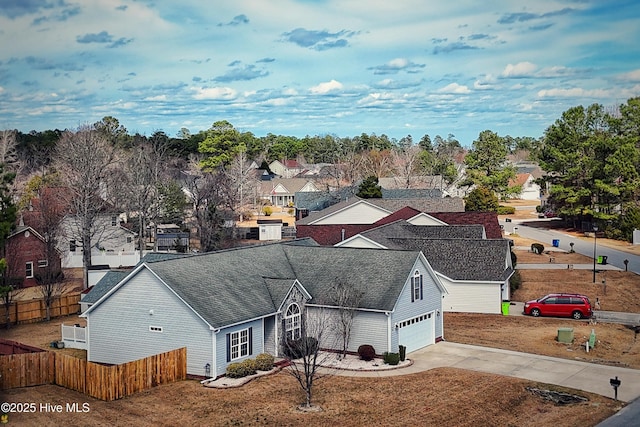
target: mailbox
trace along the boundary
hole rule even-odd
[[[614,378],[610,379],[610,385],[615,388],[619,387],[621,383],[621,379],[620,381],[617,376]]]

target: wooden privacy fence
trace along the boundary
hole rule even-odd
[[[83,360],[59,353],[47,351],[37,353],[0,356],[0,389],[6,389],[45,384],[54,384],[80,392],[101,400],[108,401],[119,399],[156,386],[186,379],[186,347],[119,365],[104,365]]]
[[[28,323],[37,322],[46,319],[46,305],[43,299],[31,299],[33,300],[15,301],[9,306],[10,323],[14,324],[21,323]],[[63,295],[55,299],[52,305],[50,313],[52,318],[55,317],[65,316],[79,313],[80,307],[80,293],[72,293]],[[1,324],[4,325],[6,323],[5,316],[5,305],[0,303]]]
[[[42,352],[26,353],[0,356],[0,390],[40,385],[51,384],[54,382],[55,372],[55,353],[47,351],[40,351]]]
[[[116,400],[159,385],[186,379],[186,347],[118,365],[103,365],[56,353],[55,384],[84,393],[95,398],[107,401]]]

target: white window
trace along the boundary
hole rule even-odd
[[[228,334],[227,333],[228,355],[228,360],[233,360],[248,356],[252,353],[251,348],[251,328],[242,330]]]
[[[423,300],[423,277],[417,269],[411,279],[411,301],[414,302],[418,300]]]
[[[111,219],[111,226],[116,226],[117,224],[117,216],[112,216]]]
[[[33,262],[26,262],[26,273],[25,277],[28,278],[32,278],[34,277],[34,273]]]
[[[297,303],[293,303],[289,305],[285,314],[285,330],[287,338],[296,339],[300,338],[301,334],[301,312],[299,307]]]
[[[149,331],[154,332],[162,333],[163,332],[163,328],[158,326],[149,326]]]
[[[46,260],[39,260],[38,263],[38,267],[40,268],[44,268],[48,266],[48,260],[44,259]]]

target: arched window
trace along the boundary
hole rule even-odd
[[[421,273],[417,269],[411,279],[411,301],[414,302],[423,299],[423,277]]]
[[[287,338],[291,339],[295,339],[300,338],[301,334],[301,312],[300,308],[297,303],[293,303],[288,306],[285,315],[285,330]]]

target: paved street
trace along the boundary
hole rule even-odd
[[[595,242],[596,256],[607,256],[607,260],[608,264],[623,270],[625,269],[624,259],[628,260],[628,270],[640,274],[640,256],[609,248],[597,244],[597,238],[590,241],[586,241],[564,233],[552,230],[530,227],[526,225],[529,220],[515,220],[508,223],[501,219],[500,224],[504,226],[505,232],[511,233],[516,231],[519,236],[540,241],[546,246],[551,246],[554,239],[559,239],[559,249],[569,251],[572,247],[568,244],[574,242],[573,249],[578,253],[593,258],[594,254],[594,244]]]

